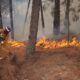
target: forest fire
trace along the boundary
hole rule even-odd
[[[66,39],[59,41],[54,41],[48,40],[45,38],[43,38],[39,40],[36,45],[37,47],[41,47],[46,49],[50,49],[61,48],[65,47],[72,46],[80,47],[80,43],[76,38],[72,38],[72,40],[70,41],[64,40]]]
[[[19,47],[24,46],[24,43],[16,41],[10,40],[6,42],[8,43],[6,44],[8,44],[13,47]]]
[[[50,49],[61,48],[65,47],[72,46],[80,47],[80,40],[79,42],[76,38],[72,38],[72,40],[70,41],[65,40],[67,39],[60,40],[62,41],[58,41],[52,40],[54,41],[50,40],[45,39],[47,38],[43,38],[41,39],[36,43],[36,47],[42,47],[40,48]],[[20,47],[24,47],[25,46],[23,42],[13,41],[14,40],[9,40],[8,39],[7,44],[13,47],[17,47],[15,48]]]

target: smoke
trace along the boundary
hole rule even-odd
[[[31,14],[31,4],[30,6],[29,15],[28,15],[26,24],[24,29],[23,28],[25,18],[27,6],[27,1],[29,0],[13,0],[13,9],[14,11],[13,12],[14,16],[13,14],[14,18],[14,22],[15,34],[15,39],[18,40],[27,40],[28,39],[29,31],[30,22],[31,16],[30,18]],[[45,4],[47,8],[46,9],[45,11],[44,9],[44,13],[45,25],[45,29],[43,30],[41,23],[41,18],[40,16],[39,24],[38,35],[38,39],[43,37],[43,36],[48,38],[52,38],[56,35],[53,34],[53,18],[51,14],[51,10],[53,3],[48,3],[52,5]],[[80,25],[79,27],[80,23],[80,20],[76,21],[78,22],[73,22],[71,21],[71,17],[72,17],[70,13],[70,19],[71,23],[70,28],[71,33],[75,33],[76,35],[80,36]],[[62,5],[61,7],[61,11],[60,9],[61,13],[61,17],[60,22],[61,20],[60,29],[61,33],[60,34],[58,37],[64,36],[63,32],[64,33],[65,32],[64,27],[65,27],[64,24],[65,9]],[[3,14],[3,18],[4,26],[9,26],[10,24],[10,20],[9,13],[7,14]],[[75,2],[73,6],[77,4]],[[21,32],[24,30],[24,32],[24,33]]]

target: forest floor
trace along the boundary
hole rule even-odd
[[[0,49],[0,80],[80,80],[80,48],[78,47],[69,47],[57,49],[45,49],[37,48],[37,50],[33,57],[26,58],[25,55],[25,47],[14,48],[12,47],[3,47],[1,48]]]

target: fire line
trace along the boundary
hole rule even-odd
[[[50,49],[61,48],[65,47],[72,46],[80,47],[80,43],[74,36],[74,39],[73,37],[71,41],[70,41],[63,39],[65,40],[58,41],[54,41],[48,40],[45,38],[40,39],[37,43],[36,45],[37,47],[41,47],[47,49],[47,48]]]
[[[61,48],[71,46],[80,47],[80,41],[78,41],[75,37],[71,39],[73,40],[69,41],[65,39],[61,40],[62,41],[49,40],[48,41],[45,37],[41,39],[36,43],[36,47],[40,47],[46,49],[50,49]],[[12,46],[13,47],[17,47],[15,48],[20,47],[24,47],[25,46],[24,42],[21,42],[12,40],[8,40],[6,43],[6,44]],[[4,43],[4,44],[5,44],[5,43]]]

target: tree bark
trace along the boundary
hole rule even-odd
[[[12,0],[9,0],[9,5],[10,13],[10,17],[11,29],[11,38],[14,39],[14,30],[13,17],[13,11],[12,4]]]
[[[27,52],[28,55],[32,55],[35,51],[35,47],[37,38],[38,26],[39,17],[40,5],[40,0],[33,0],[32,5],[32,10],[31,17],[30,28],[29,39],[28,43]]]
[[[70,7],[70,0],[66,0],[66,5],[65,18],[64,24],[65,26],[65,31],[67,35],[68,39],[69,42],[69,33],[70,31],[69,26],[70,22],[69,19],[69,15],[70,9],[69,11]]]
[[[40,12],[41,10],[41,15],[42,27],[44,30],[45,26],[44,17],[42,4],[42,0],[40,0],[40,10],[41,8]]]
[[[55,0],[55,4],[54,13],[54,23],[53,21],[54,27],[54,31],[53,29],[54,33],[53,31],[54,35],[58,35],[60,32],[60,0]]]
[[[2,18],[1,9],[1,2],[0,4],[0,28],[3,28]]]

